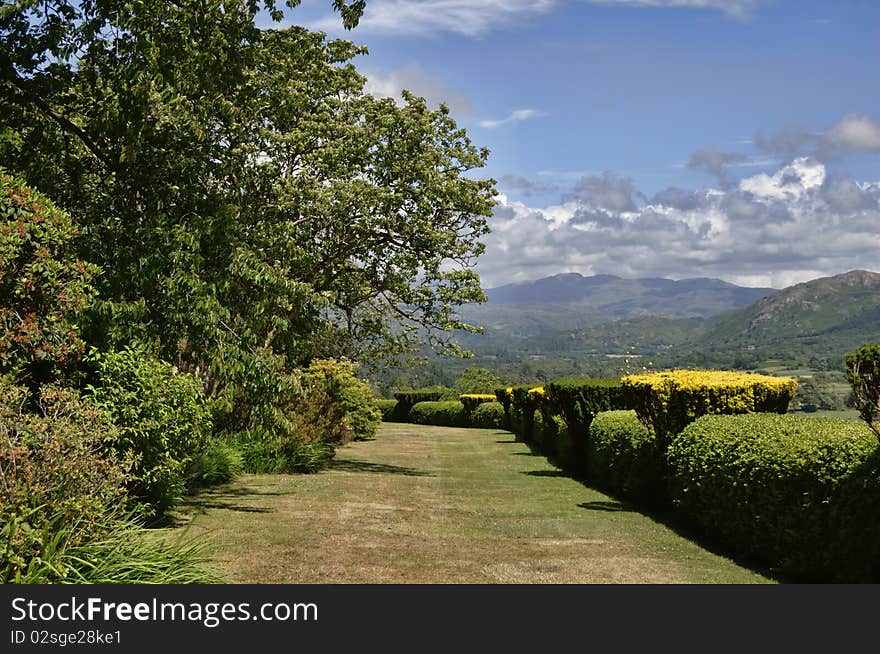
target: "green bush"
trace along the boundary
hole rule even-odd
[[[618,379],[565,378],[550,382],[545,386],[547,401],[556,413],[562,416],[570,432],[586,435],[593,419],[599,412],[630,409],[627,395]]]
[[[332,400],[339,403],[344,411],[355,440],[367,440],[373,438],[382,419],[382,413],[375,405],[376,399],[372,390],[366,382],[357,378],[355,373],[359,365],[344,359],[318,359],[311,362],[305,373],[306,383],[319,384],[328,392]]]
[[[735,553],[746,553],[771,565],[777,571],[811,581],[880,582],[880,448],[874,435],[860,422],[791,415],[755,414],[731,416],[706,416],[697,420],[674,439],[667,453],[674,505],[712,537]]]
[[[466,411],[460,401],[425,401],[415,404],[409,412],[410,421],[416,424],[455,427],[466,427],[468,424]]]
[[[128,349],[119,352],[101,353],[92,350],[88,360],[95,370],[96,383],[88,388],[95,402],[109,415],[118,429],[109,446],[122,455],[132,455],[134,462],[128,482],[129,497],[145,504],[154,518],[163,515],[185,490],[187,467],[206,448],[212,428],[211,406],[194,375],[177,372],[171,365],[134,350]]]
[[[398,401],[394,399],[374,399],[374,405],[380,412],[382,417],[382,421],[390,422],[394,420],[395,411],[398,403]]]
[[[46,197],[6,174],[0,168],[0,374],[16,374],[34,388],[39,384],[53,379],[56,373],[55,367],[79,361],[85,347],[77,333],[73,318],[93,299],[95,293],[90,284],[97,271],[96,267],[76,259],[73,253],[73,243],[78,231],[68,215],[54,206]]]
[[[428,401],[438,401],[445,400],[451,390],[445,387],[432,387],[416,390],[395,392],[394,397],[397,403],[393,417],[396,422],[410,422],[409,413],[413,406],[418,403]]]
[[[253,430],[240,433],[235,440],[235,446],[241,452],[244,470],[251,473],[277,474],[310,473],[327,467],[335,454],[334,444],[321,440],[305,441],[279,434],[271,434],[261,430]]]
[[[502,406],[504,412],[504,416],[502,424],[502,428],[512,430],[511,409],[513,398],[513,387],[504,387],[502,388],[496,388],[494,392],[497,400]]]
[[[195,457],[187,472],[188,486],[192,488],[207,487],[231,482],[243,472],[243,461],[241,452],[229,443],[219,439],[211,439],[205,450]]]
[[[502,405],[497,402],[493,401],[479,404],[469,415],[469,426],[480,428],[502,428],[504,417],[504,410]]]
[[[459,394],[491,394],[495,388],[501,384],[501,380],[489,370],[485,368],[473,367],[464,370],[462,374],[456,379],[453,385]]]
[[[866,345],[846,356],[846,363],[848,379],[852,387],[854,404],[859,411],[861,417],[880,440],[880,343]]]
[[[538,387],[531,385],[519,385],[511,387],[508,391],[511,397],[510,410],[510,428],[516,434],[517,440],[528,443],[532,443],[534,438],[534,428],[537,406],[535,394],[530,394],[530,390]]]
[[[20,575],[45,553],[56,536],[64,540],[56,547],[62,550],[99,539],[104,528],[107,507],[115,505],[123,497],[129,461],[105,453],[105,443],[115,437],[116,431],[108,416],[90,401],[67,389],[43,387],[36,402],[32,402],[27,390],[0,377],[0,521],[0,581],[9,581]]]
[[[469,393],[465,394],[459,395],[458,399],[464,406],[466,411],[469,413],[476,409],[480,404],[488,402],[495,402],[496,398],[495,394],[487,394]]]
[[[586,456],[586,466],[588,479],[599,487],[617,496],[628,499],[641,505],[653,508],[664,506],[667,502],[665,483],[665,463],[652,432],[640,422],[633,410],[618,410],[598,413],[591,423]]]
[[[750,412],[765,412],[786,413],[798,385],[795,379],[729,371],[707,370],[675,370],[631,375],[622,378],[621,382],[640,420],[654,431],[662,449],[667,447],[672,438],[699,416],[711,414],[738,414]]]

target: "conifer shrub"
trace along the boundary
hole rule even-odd
[[[848,379],[852,387],[854,404],[859,411],[861,417],[880,441],[880,343],[865,345],[845,357]]]

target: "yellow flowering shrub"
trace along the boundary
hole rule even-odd
[[[459,395],[459,399],[464,406],[466,411],[469,413],[475,409],[479,405],[483,403],[496,401],[496,394],[487,394],[469,393]]]
[[[629,395],[639,419],[647,426],[653,429],[664,448],[672,438],[698,417],[709,414],[739,414],[752,412],[785,413],[798,385],[795,379],[732,371],[702,370],[675,370],[630,375],[621,378],[621,384]]]

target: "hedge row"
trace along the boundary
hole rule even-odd
[[[662,447],[667,447],[672,438],[699,416],[711,414],[737,414],[753,412],[786,413],[797,387],[796,379],[729,371],[675,370],[668,372],[656,372],[626,376],[621,381],[622,389],[628,396],[641,421],[653,429]]]
[[[754,414],[730,416],[705,416],[694,422],[672,441],[667,455],[674,506],[715,540],[736,551],[763,561],[780,572],[811,581],[857,582],[880,581],[880,448],[872,432],[862,422],[791,415]]]
[[[504,412],[502,405],[494,400],[494,396],[487,395],[467,404],[458,400],[443,400],[421,401],[409,407],[404,403],[402,410],[400,400],[376,400],[375,405],[381,412],[385,422],[409,422],[428,425],[485,428],[503,428]]]

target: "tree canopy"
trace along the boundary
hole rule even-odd
[[[254,422],[249,408],[282,392],[284,373],[318,356],[347,356],[375,364],[414,350],[425,340],[443,351],[455,350],[454,329],[475,329],[457,320],[455,307],[484,298],[473,267],[494,201],[494,181],[467,175],[484,164],[489,151],[474,146],[442,105],[437,111],[409,93],[402,104],[370,96],[351,61],[366,49],[301,28],[259,29],[255,21],[262,10],[278,21],[283,14],[275,1],[74,2],[25,0],[0,10],[0,115],[0,163],[67,210],[81,227],[77,255],[101,268],[95,283],[100,299],[84,324],[83,336],[95,346],[141,345],[199,377],[210,394],[228,394],[245,422]],[[347,28],[356,25],[365,3],[333,0]]]

